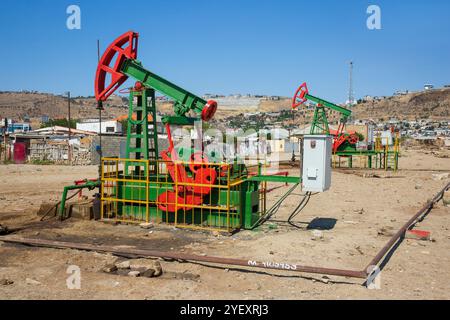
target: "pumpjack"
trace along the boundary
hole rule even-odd
[[[109,45],[99,61],[95,76],[95,94],[99,107],[130,78],[137,80],[129,92],[129,108],[127,121],[126,154],[124,158],[103,155],[101,159],[99,179],[95,181],[88,180],[82,185],[66,187],[59,215],[64,216],[64,203],[68,190],[99,187],[100,219],[130,222],[148,222],[165,223],[184,228],[214,230],[230,232],[243,228],[253,229],[268,219],[301,182],[306,191],[325,180],[324,175],[329,175],[328,148],[313,148],[307,156],[313,159],[326,159],[314,163],[308,172],[316,174],[303,181],[299,170],[298,175],[289,176],[284,172],[265,172],[262,162],[251,169],[236,156],[224,161],[202,146],[180,147],[174,143],[170,126],[197,126],[197,121],[208,122],[213,118],[217,108],[217,102],[213,100],[207,101],[143,67],[142,63],[137,59],[139,34],[130,30],[119,37]],[[166,130],[168,147],[162,150],[158,134],[156,91],[173,101],[173,115],[162,115],[161,121]],[[266,208],[267,184],[272,182],[293,185],[270,209]],[[311,143],[327,145],[326,140],[312,138]],[[313,97],[303,91],[298,93],[301,99]],[[320,104],[328,107],[332,105],[321,100]]]
[[[391,149],[388,143],[383,144],[380,136],[376,137],[374,146],[365,150],[358,150],[357,145],[360,140],[360,135],[355,131],[345,130],[346,124],[353,111],[310,94],[306,82],[304,82],[298,87],[292,100],[292,109],[296,109],[303,105],[308,101],[314,103],[314,114],[310,132],[311,135],[321,135],[319,134],[331,135],[333,139],[332,148],[333,155],[337,156],[338,160],[337,163],[340,168],[340,157],[348,159],[348,167],[353,168],[353,156],[366,157],[368,168],[398,170],[399,147],[398,138],[396,138],[393,146]],[[337,130],[333,130],[329,128],[327,116],[327,110],[337,112],[341,115]]]
[[[359,140],[359,136],[354,132],[345,132],[345,126],[348,119],[351,115],[351,110],[345,108],[309,94],[309,91],[306,82],[303,82],[298,88],[292,100],[292,109],[296,109],[308,101],[315,103],[314,115],[310,131],[310,135],[322,134],[333,135],[333,153],[345,150],[356,150],[356,145]],[[341,116],[337,130],[330,130],[328,121],[326,109],[338,112]]]

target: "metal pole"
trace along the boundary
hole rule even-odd
[[[67,92],[68,102],[68,156],[69,164],[72,164],[72,158],[70,141],[71,137],[71,106],[70,101],[71,97],[70,95],[70,91]]]
[[[102,116],[103,104],[101,100],[97,101],[97,108],[99,112],[99,163],[98,172],[99,180],[101,180],[102,172],[102,155],[103,157],[102,148],[102,135],[101,137],[102,132],[101,128]],[[97,54],[98,62],[100,62],[100,42],[101,41],[97,40]],[[102,193],[102,188],[100,183],[99,186],[99,193],[101,199]]]
[[[97,108],[99,111],[99,143],[100,149],[99,153],[100,157],[100,162],[101,164],[102,152],[102,136],[101,138],[102,130],[101,126],[102,122],[102,112],[103,108],[102,101],[98,101],[98,105]],[[100,62],[100,41],[98,38],[97,43],[97,54],[98,62]]]
[[[405,233],[427,214],[429,210],[433,208],[434,204],[438,202],[443,196],[446,191],[450,189],[450,183],[448,183],[434,198],[429,201],[409,220],[395,233],[381,250],[377,254],[366,267],[367,271],[370,267],[378,265],[395,244],[405,235]]]
[[[6,163],[7,157],[7,141],[6,136],[8,128],[8,120],[6,117],[4,120],[5,122],[3,134],[4,142],[4,160]]]

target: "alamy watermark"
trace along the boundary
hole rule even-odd
[[[68,289],[73,290],[80,290],[81,288],[81,270],[79,266],[73,265],[71,265],[67,268],[66,273],[71,275],[66,279],[66,284]]]
[[[66,27],[70,30],[80,30],[81,28],[81,10],[79,6],[77,5],[69,5],[66,10],[66,14],[70,15],[67,18],[66,23]]]
[[[366,24],[368,29],[371,30],[381,30],[382,26],[381,25],[381,8],[377,5],[372,5],[368,6],[366,13],[370,15],[367,19]]]
[[[369,266],[367,270],[367,272],[369,275],[366,281],[366,287],[371,290],[377,290],[381,289],[381,271],[379,267],[377,266]]]

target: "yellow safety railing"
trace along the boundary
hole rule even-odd
[[[102,158],[101,165],[102,200],[101,213],[102,219],[110,219],[122,222],[143,222],[166,223],[177,227],[184,228],[226,231],[230,232],[241,227],[243,210],[240,201],[241,188],[247,174],[240,165],[233,168],[231,164],[219,163],[173,162],[161,160],[144,160],[109,158]],[[190,180],[186,181],[177,178],[182,166],[189,174],[193,165],[197,167],[211,168],[217,176],[215,181],[208,180],[211,176],[206,174],[207,170],[199,170],[197,175],[192,175]],[[171,176],[169,168],[173,168],[175,180]]]
[[[389,137],[375,137],[375,141],[374,148],[375,154],[370,154],[362,150],[358,154],[358,152],[349,153],[348,155],[343,155],[333,154],[332,159],[332,168],[340,168],[342,164],[342,157],[346,160],[352,168],[369,168],[369,157],[376,157],[372,161],[372,168],[389,170],[390,169],[395,171],[398,170],[398,157],[400,150],[399,135],[397,134],[392,145],[389,144]]]

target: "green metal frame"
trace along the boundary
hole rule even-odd
[[[314,102],[319,105],[326,107],[334,111],[339,112],[342,116],[341,121],[344,122],[351,116],[352,112],[352,111],[343,107],[339,106],[335,104],[319,98],[308,94],[306,94],[305,97],[308,100]]]
[[[64,189],[61,202],[59,208],[58,213],[61,220],[65,219],[66,218],[65,213],[65,206],[67,199],[67,195],[69,191],[74,190],[79,190],[84,189],[93,190],[101,186],[101,182],[99,181],[86,181],[84,184],[80,185],[72,185],[64,187]]]
[[[320,105],[317,105],[315,109],[312,123],[310,131],[310,134],[325,134],[329,135],[330,133],[329,126],[326,114],[326,111],[324,107]]]
[[[153,73],[145,69],[139,61],[131,59],[127,59],[123,64],[121,68],[123,73],[141,82],[146,86],[154,89],[171,98],[175,101],[174,110],[177,116],[185,117],[186,113],[192,110],[199,114],[201,113],[207,101],[206,101],[184,89]]]
[[[159,156],[156,113],[155,92],[153,89],[145,88],[140,91],[131,90],[129,96],[129,111],[127,123],[126,158],[129,159],[134,159],[157,160]],[[129,167],[134,164],[127,162],[125,166],[125,173],[129,174]],[[152,117],[152,129],[150,132],[148,117],[150,114]],[[156,167],[154,166],[150,168],[150,172],[156,172]],[[132,119],[134,114],[136,114],[136,119]],[[135,170],[139,170],[137,166],[135,164]]]

